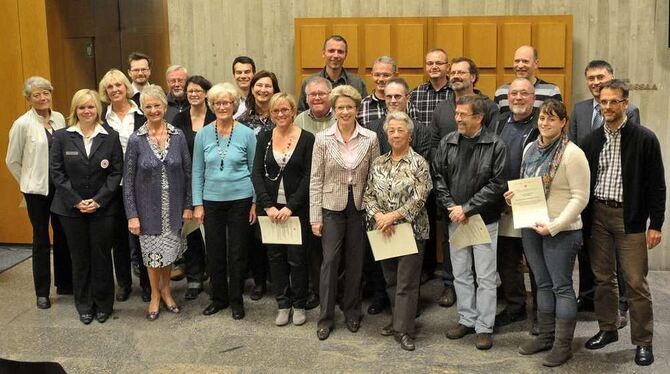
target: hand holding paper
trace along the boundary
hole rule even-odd
[[[462,222],[449,238],[450,245],[457,249],[461,249],[470,246],[478,244],[484,244],[492,242],[490,235],[482,218],[481,215],[477,214],[468,218],[467,222]]]
[[[542,181],[540,177],[528,178],[508,181],[509,190],[514,193],[511,197],[511,203],[515,229],[526,228],[534,228],[537,223],[549,223],[548,211]]]

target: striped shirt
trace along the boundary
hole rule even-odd
[[[562,99],[560,89],[555,85],[537,78],[537,79],[534,85],[535,91],[535,98],[534,107],[539,108],[544,101],[549,98],[554,98],[562,102]],[[501,114],[509,111],[509,100],[508,102],[509,83],[506,83],[498,88],[495,93],[495,103],[499,106]]]
[[[416,118],[417,125],[429,126],[431,122],[434,110],[438,104],[453,95],[453,90],[446,85],[436,91],[433,87],[430,81],[429,81],[410,91],[410,97],[409,104],[413,106],[415,111],[415,116],[412,116],[408,110],[408,114],[413,118]]]
[[[594,191],[595,198],[601,200],[611,200],[622,203],[623,199],[622,167],[621,164],[621,129],[626,125],[627,119],[624,119],[623,123],[614,131],[610,130],[607,126],[603,126],[606,140],[599,157],[599,161],[596,184]]]

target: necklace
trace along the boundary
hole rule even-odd
[[[217,148],[217,152],[219,156],[220,160],[220,171],[223,171],[224,165],[224,161],[229,149],[233,135],[235,124],[235,122],[233,122],[231,129],[225,149],[221,149],[219,140],[218,129],[218,122],[215,122],[215,133]]]
[[[272,181],[276,181],[281,175],[284,169],[287,164],[293,139],[293,136],[290,136],[285,150],[282,154],[282,159],[280,164],[279,162],[280,169],[274,177],[270,177],[267,166],[267,159],[271,149],[273,135],[268,142],[266,147],[264,161],[264,165],[265,177]]]

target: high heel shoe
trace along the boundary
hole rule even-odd
[[[159,310],[151,312],[149,311],[147,311],[146,315],[146,319],[150,321],[154,321],[158,319],[160,314],[160,308]]]

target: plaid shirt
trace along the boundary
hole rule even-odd
[[[387,108],[385,104],[385,101],[378,98],[373,93],[364,98],[361,102],[356,118],[357,122],[362,126],[369,129],[369,124],[373,121],[380,118],[385,118],[387,113]],[[406,112],[413,121],[416,121],[417,111],[410,101],[407,104]]]
[[[408,114],[413,118],[416,118],[417,123],[425,126],[429,126],[432,119],[433,113],[438,103],[445,100],[453,94],[452,89],[447,84],[436,92],[432,85],[429,81],[411,91],[409,103],[414,109],[415,113],[414,117],[408,110]]]
[[[626,118],[624,121],[615,131],[610,130],[607,126],[604,126],[604,132],[606,140],[599,157],[599,161],[596,184],[595,186],[594,195],[597,199],[604,200],[611,200],[623,203],[622,165],[621,164],[621,130],[626,124]]]

